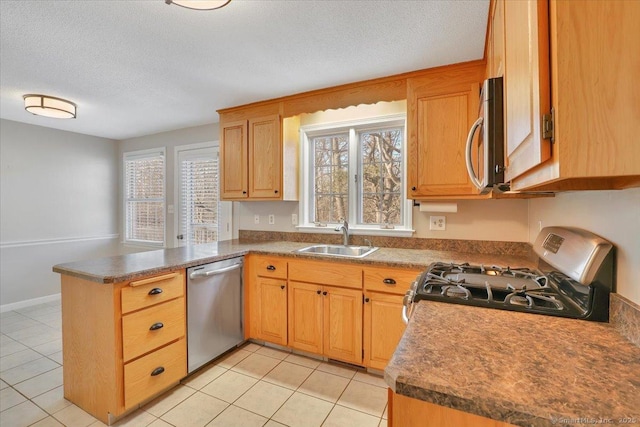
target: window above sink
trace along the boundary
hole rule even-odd
[[[396,101],[325,111],[313,114],[300,115],[301,175],[299,226],[297,230],[304,231],[333,233],[336,226],[346,219],[353,234],[371,234],[401,236],[412,236],[411,203],[407,201],[405,192],[406,184],[406,101]]]

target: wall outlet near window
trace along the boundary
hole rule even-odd
[[[275,223],[275,218],[274,214],[270,214],[269,216],[268,214],[268,222],[270,225],[274,225]]]
[[[258,214],[255,214],[254,217],[254,224],[259,224],[260,220],[260,218]]]
[[[292,226],[293,225],[297,225],[298,223],[298,215],[296,214],[292,214],[291,219]]]
[[[446,217],[444,216],[430,216],[430,230],[435,230],[442,231],[446,230]]]

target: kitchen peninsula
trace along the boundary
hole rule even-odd
[[[390,387],[391,421],[403,413],[398,399],[406,398],[421,403],[429,402],[445,409],[452,408],[482,417],[522,426],[551,425],[554,419],[596,415],[631,419],[640,417],[636,410],[640,405],[640,349],[624,339],[608,324],[430,302],[420,302],[394,355],[385,371],[385,378]],[[520,255],[475,254],[427,250],[382,248],[363,259],[340,259],[291,252],[309,245],[301,242],[259,242],[229,241],[56,265],[53,270],[62,275],[64,385],[66,397],[107,423],[114,421],[153,395],[141,395],[132,400],[127,398],[126,365],[145,358],[124,361],[122,353],[122,289],[133,282],[142,286],[154,286],[153,278],[184,290],[184,268],[243,255],[258,254],[279,257],[288,261],[317,259],[360,266],[423,269],[433,261],[443,261],[536,266],[532,258]],[[80,324],[87,335],[95,334],[114,351],[106,367],[88,369],[85,358],[80,354],[77,340],[67,332]],[[150,391],[156,394],[170,387],[186,375],[186,367],[179,368],[172,382]],[[85,349],[100,359],[106,354],[105,347]],[[532,380],[532,372],[551,373],[552,379]],[[186,366],[186,362],[169,349],[170,359]],[[164,349],[183,342],[183,335],[170,342]],[[173,302],[184,298],[184,291],[177,290]],[[87,376],[80,380],[75,369],[81,369]],[[85,395],[85,402],[77,401],[81,388]],[[394,426],[412,425],[398,420]],[[86,398],[92,392],[97,394],[92,398]],[[444,368],[437,374],[436,367]]]

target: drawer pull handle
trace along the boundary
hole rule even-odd
[[[157,322],[150,326],[149,330],[154,331],[163,328],[163,326],[164,326],[162,322]]]
[[[392,278],[385,278],[384,280],[383,278],[383,283],[389,285],[395,285],[396,283],[396,281]]]
[[[157,295],[162,293],[164,291],[160,288],[152,288],[148,293],[148,295]]]
[[[156,376],[162,374],[165,370],[165,368],[161,366],[156,368],[151,372],[151,376]]]
[[[272,265],[269,265],[265,268],[270,271],[275,271],[276,269],[276,267]]]

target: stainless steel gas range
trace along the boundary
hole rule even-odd
[[[503,266],[490,266],[440,262],[433,263],[418,277],[404,297],[403,320],[408,323],[414,303],[423,300],[430,300],[515,311],[606,322],[609,316],[609,294],[613,291],[614,279],[614,249],[611,243],[587,231],[575,228],[547,227],[540,231],[533,248],[539,259],[538,269]]]

